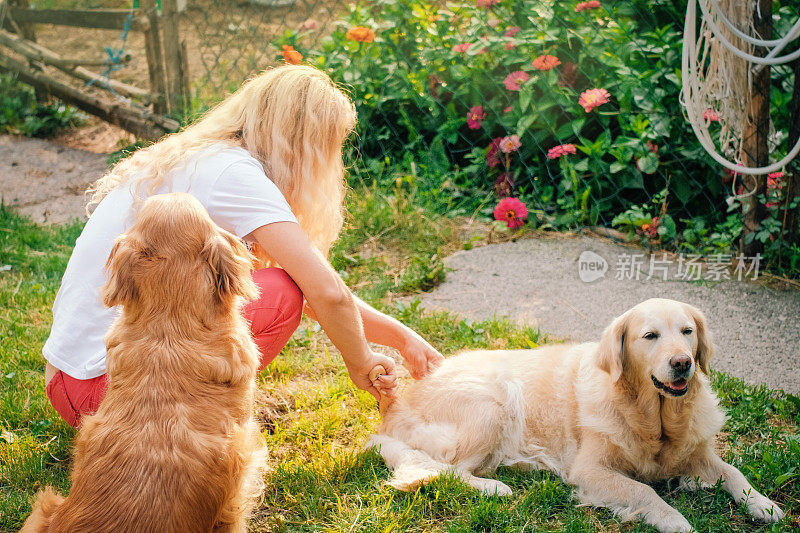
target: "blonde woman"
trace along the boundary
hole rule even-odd
[[[297,327],[303,310],[318,322],[341,353],[353,383],[378,397],[379,393],[367,375],[379,363],[388,371],[378,384],[384,393],[394,392],[396,369],[392,360],[369,349],[368,340],[399,349],[413,377],[420,378],[440,362],[443,357],[415,332],[356,298],[325,259],[331,245],[336,239],[343,224],[344,170],[341,151],[343,142],[356,125],[355,107],[324,73],[306,66],[282,66],[256,76],[194,124],[123,160],[95,184],[90,205],[97,205],[74,248],[53,307],[53,327],[44,348],[46,392],[56,411],[72,426],[78,426],[82,415],[95,412],[106,391],[105,334],[116,313],[103,307],[98,293],[106,278],[104,267],[115,238],[127,230],[138,205],[149,195],[184,191],[198,198],[218,225],[250,243],[264,264],[279,264],[253,272],[261,291],[260,299],[249,303],[243,311],[251,323],[252,334],[261,352],[262,369],[279,353]]]

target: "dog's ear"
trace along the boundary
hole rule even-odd
[[[684,304],[685,309],[693,319],[698,342],[695,356],[696,364],[705,374],[709,374],[710,368],[709,363],[713,353],[713,341],[712,336],[708,328],[705,315],[698,309],[688,304]]]
[[[616,383],[622,375],[624,362],[624,348],[625,336],[629,321],[629,314],[625,313],[614,320],[605,330],[602,335],[598,348],[596,359],[596,366],[611,376],[612,382]]]
[[[251,272],[254,259],[242,242],[230,233],[222,231],[207,240],[200,256],[209,264],[214,281],[215,296],[221,301],[231,296],[241,296],[248,300],[255,299],[258,295],[258,289],[252,279]]]
[[[137,298],[138,292],[133,274],[138,254],[127,241],[127,236],[124,234],[117,238],[106,262],[105,269],[109,274],[108,280],[101,290],[102,299],[105,306],[110,307],[127,304]]]

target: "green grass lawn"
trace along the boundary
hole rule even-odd
[[[496,476],[514,489],[514,495],[504,499],[482,496],[452,478],[441,479],[412,495],[383,486],[389,472],[376,452],[361,450],[367,436],[379,421],[373,397],[354,389],[334,348],[315,324],[305,321],[281,355],[259,377],[258,413],[271,454],[265,496],[251,523],[251,531],[655,531],[645,525],[619,522],[605,511],[576,506],[571,489],[551,473],[521,473],[502,468]],[[50,308],[80,225],[39,227],[0,207],[0,265],[12,265],[0,274],[0,531],[16,531],[30,511],[30,498],[46,484],[68,492],[71,444],[76,433],[57,416],[44,395],[41,347],[50,330]],[[333,265],[362,297],[416,329],[447,355],[465,347],[523,348],[547,341],[539,332],[503,321],[469,322],[444,313],[422,313],[412,298],[397,298],[433,287],[446,273],[440,258],[484,236],[487,230],[430,214],[405,193],[392,194],[360,188],[350,192],[351,223],[331,256]],[[800,399],[762,388],[747,386],[737,379],[716,372],[713,382],[730,417],[718,443],[723,458],[740,468],[758,489],[781,505],[790,515],[783,523],[769,527],[757,524],[721,490],[673,494],[665,485],[656,489],[700,531],[800,531],[800,435]]]

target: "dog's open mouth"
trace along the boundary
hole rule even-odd
[[[665,383],[660,381],[651,375],[651,378],[655,386],[659,389],[673,396],[682,396],[688,391],[688,381],[685,379],[680,379],[670,382]]]

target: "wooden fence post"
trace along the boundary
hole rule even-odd
[[[164,50],[167,84],[167,91],[170,113],[182,119],[189,111],[189,94],[188,87],[183,83],[186,78],[183,72],[183,65],[179,29],[179,16],[177,0],[162,0],[162,14]]]
[[[158,114],[165,114],[167,110],[166,93],[166,82],[164,70],[164,62],[159,29],[159,23],[155,0],[141,0],[141,8],[149,23],[149,28],[144,32],[145,42],[145,49],[148,67],[150,86],[150,92],[155,96],[155,100],[153,104],[153,111]]]
[[[770,117],[770,93],[771,71],[769,65],[765,65],[758,73],[751,75],[751,95],[744,128],[741,155],[742,165],[752,167],[766,166],[769,162],[769,152],[768,141]],[[766,176],[750,176],[746,175],[741,177],[744,193],[751,195],[742,199],[743,227],[741,242],[741,252],[746,257],[754,257],[763,250],[763,243],[755,238],[767,211],[757,197],[766,193]],[[772,34],[772,0],[758,0],[753,15],[756,36],[762,39],[770,39]],[[765,56],[764,48],[755,46],[754,55]]]

